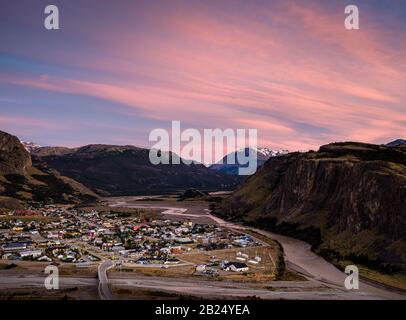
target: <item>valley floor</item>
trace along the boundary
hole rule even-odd
[[[257,267],[250,265],[250,272],[244,273],[219,271],[217,277],[196,275],[195,267],[210,256],[215,255],[221,259],[235,258],[236,252],[241,249],[232,249],[204,251],[193,251],[177,255],[181,263],[173,266],[136,265],[132,267],[114,266],[114,256],[86,244],[80,243],[76,240],[65,240],[69,243],[80,246],[102,260],[90,268],[80,269],[68,264],[60,264],[60,290],[52,291],[43,289],[45,276],[43,271],[47,263],[22,261],[16,262],[13,268],[1,268],[0,273],[0,299],[180,299],[200,299],[308,299],[327,300],[406,299],[406,295],[373,286],[361,280],[359,290],[347,290],[344,286],[345,274],[328,262],[311,251],[309,245],[302,241],[265,231],[225,221],[211,214],[207,202],[198,200],[178,201],[173,197],[151,197],[129,197],[107,198],[103,205],[108,210],[133,210],[137,208],[146,208],[151,215],[160,219],[188,221],[205,224],[215,224],[224,229],[234,232],[248,234],[257,242],[257,246],[244,249],[251,256],[262,256],[262,263]],[[284,259],[288,270],[282,279],[275,280],[275,272],[279,264],[276,260],[280,252],[275,247],[276,240],[283,247]],[[72,214],[72,217],[88,224],[93,222]]]
[[[344,281],[347,275],[342,272],[333,265],[311,251],[309,244],[299,240],[265,231],[228,222],[210,214],[209,210],[200,202],[189,201],[177,202],[172,200],[154,201],[143,201],[143,197],[108,198],[109,205],[113,207],[142,208],[148,207],[162,210],[161,214],[168,217],[172,216],[203,221],[211,220],[220,226],[240,231],[253,231],[279,242],[283,247],[286,263],[288,268],[304,276],[309,281],[291,281],[287,282],[269,281],[267,290],[251,288],[246,283],[238,288],[229,288],[226,283],[219,283],[215,281],[207,282],[203,286],[200,282],[175,279],[154,279],[135,276],[125,282],[114,282],[116,286],[121,285],[127,288],[162,288],[166,291],[205,296],[211,292],[222,293],[221,296],[254,296],[266,299],[402,299],[406,299],[405,295],[373,286],[360,280],[359,290],[347,290],[344,286]]]

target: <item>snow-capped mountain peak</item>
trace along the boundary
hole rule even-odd
[[[263,165],[269,158],[289,153],[289,150],[275,150],[267,148],[262,147],[254,148],[250,148],[246,147],[229,154],[222,158],[222,160],[210,166],[209,168],[215,170],[225,173],[234,175],[238,174],[238,168],[245,166],[238,163],[238,154],[245,154],[245,156],[251,156],[253,150],[256,157],[258,167],[259,166]],[[232,163],[228,163],[228,159],[234,159]]]
[[[267,157],[271,157],[285,154],[290,152],[287,150],[282,150],[284,149],[276,150],[272,149],[263,147],[259,147],[257,148],[253,148],[256,152],[261,154]]]
[[[40,145],[33,142],[27,141],[21,141],[23,140],[20,141],[27,151],[31,153],[34,150],[41,147]]]

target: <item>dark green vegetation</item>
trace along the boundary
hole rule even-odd
[[[406,270],[406,146],[390,147],[359,143],[345,142],[322,146],[318,152],[294,153],[269,159],[254,175],[250,177],[227,199],[220,205],[216,206],[215,212],[220,216],[304,240],[312,244],[313,250],[331,260],[349,260],[383,272],[391,273]]]
[[[187,189],[189,190],[185,190],[181,195],[180,193],[178,200],[181,201],[188,199],[200,199],[204,198],[208,196],[208,194],[203,192],[199,190],[193,189]]]
[[[4,263],[0,264],[0,270],[9,270],[17,267],[17,265],[13,263],[9,264],[2,264]]]
[[[187,189],[178,196],[178,201],[192,200],[212,202],[221,202],[222,198],[221,196],[213,196],[206,192],[201,191],[196,189]]]
[[[149,159],[149,150],[130,146],[94,145],[89,145],[77,149],[73,149],[69,152],[63,148],[53,148],[49,151],[45,148],[40,148],[33,153],[35,157],[60,173],[81,183],[95,192],[103,196],[112,195],[117,196],[121,195],[156,194],[171,192],[192,188],[196,188],[204,190],[233,189],[241,179],[211,170],[200,164],[170,164],[152,165]],[[171,153],[169,157],[175,157]]]
[[[92,201],[96,199],[96,195],[91,191],[79,183],[61,175],[54,170],[50,169],[41,161],[32,161],[30,155],[16,137],[0,131],[0,207],[5,207],[13,209],[17,209],[21,207],[21,202],[30,201],[39,201],[49,203],[77,203],[85,201]]]

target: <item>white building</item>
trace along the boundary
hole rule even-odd
[[[27,250],[25,251],[20,251],[19,254],[22,258],[26,257],[30,257],[35,258],[40,257],[42,255],[42,251],[40,250]]]

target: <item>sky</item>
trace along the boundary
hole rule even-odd
[[[149,146],[148,135],[154,128],[170,128],[171,120],[180,120],[182,128],[234,128],[258,128],[258,145],[278,149],[301,150],[316,149],[326,143],[341,141],[359,141],[371,143],[385,143],[398,138],[406,138],[406,1],[398,0],[387,1],[371,0],[290,1],[251,0],[203,1],[67,0],[28,1],[1,0],[0,8],[0,129],[42,145],[78,146],[92,143]],[[44,28],[44,7],[49,4],[58,5],[60,17],[60,29],[51,31]],[[344,7],[349,4],[358,5],[360,17],[360,30],[344,29]]]

